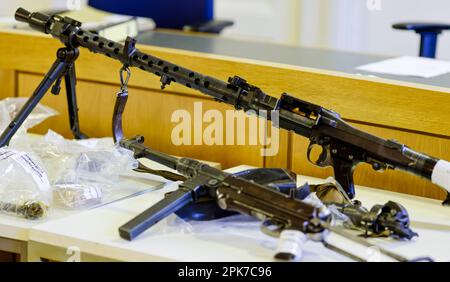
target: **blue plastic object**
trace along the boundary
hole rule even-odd
[[[421,33],[421,39],[420,56],[422,57],[435,58],[436,54],[438,33],[434,32],[427,32],[425,33]]]
[[[420,43],[420,52],[419,54],[421,57],[434,58],[436,57],[436,53],[438,36],[442,31],[450,29],[450,25],[446,24],[430,23],[400,23],[392,25],[394,29],[409,30],[413,30],[421,36]]]
[[[251,169],[234,174],[235,176],[250,180],[262,185],[265,185],[283,193],[289,194],[291,189],[296,189],[296,175],[289,171],[281,169],[261,168]],[[178,216],[185,220],[203,221],[217,219],[237,214],[237,212],[223,210],[217,205],[216,201],[208,197],[204,199],[199,199],[194,203],[190,203],[175,212]],[[301,200],[309,194],[309,189],[306,193],[300,188],[298,196]]]
[[[113,13],[126,15],[153,18],[158,28],[182,29],[186,25],[193,25],[213,20],[213,0],[128,0],[124,1],[114,0],[89,0],[89,5],[95,8]]]

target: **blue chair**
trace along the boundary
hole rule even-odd
[[[231,21],[217,20],[213,19],[214,0],[128,0],[124,1],[116,0],[89,0],[89,5],[95,8],[113,13],[134,16],[151,18],[155,21],[157,28],[183,29],[187,30],[214,33],[220,33],[224,28],[233,24]]]
[[[420,43],[420,51],[419,55],[422,57],[435,58],[436,54],[438,35],[444,30],[450,29],[450,25],[446,24],[432,23],[398,23],[391,26],[395,29],[404,30],[413,30],[421,36]]]

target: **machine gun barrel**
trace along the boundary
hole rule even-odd
[[[42,13],[31,13],[20,7],[16,12],[15,16],[17,20],[28,23],[31,28],[41,32],[49,34],[65,43],[69,43],[76,47],[84,47],[95,53],[99,53],[114,59],[121,61],[128,66],[136,67],[161,77],[161,82],[165,85],[169,84],[173,81],[202,92],[215,98],[221,99],[224,96],[228,96],[230,91],[227,87],[228,84],[217,79],[200,74],[186,68],[181,67],[151,55],[141,52],[135,48],[135,42],[133,39],[129,45],[113,41],[81,28],[81,23],[67,17],[53,16],[49,16]]]

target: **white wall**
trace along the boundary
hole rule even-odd
[[[322,19],[327,22],[326,30],[321,32],[326,34],[322,41],[314,40],[307,36],[302,34],[303,28],[300,32],[299,44],[350,50],[360,52],[390,55],[417,55],[419,47],[419,36],[412,32],[393,30],[390,25],[397,22],[410,21],[442,22],[450,24],[450,0],[373,0],[369,1],[363,0],[302,0],[303,3],[319,2],[329,10],[329,15],[322,13]],[[438,47],[438,57],[442,59],[450,59],[450,32],[441,34]],[[368,5],[367,3],[377,3],[376,7]]]
[[[296,22],[299,9],[299,0],[215,0],[215,17],[222,19],[229,19],[235,22],[234,26],[226,29],[224,34],[229,36],[281,42],[290,42],[296,40],[298,33],[298,26]]]
[[[56,9],[73,8],[82,5],[88,1],[86,0],[0,0],[0,16],[7,17],[13,17],[14,13],[18,7],[22,7],[26,9],[31,11],[35,10]]]
[[[388,55],[418,55],[419,38],[414,32],[396,31],[391,28],[392,23],[404,21],[434,21],[450,23],[450,0],[445,0],[215,0],[215,13],[217,18],[235,20],[235,25],[223,33],[228,36],[269,41],[315,47],[346,50],[358,52]],[[0,16],[12,16],[18,5],[31,9],[63,8],[77,2],[83,3],[88,0],[0,0]],[[450,31],[440,35],[437,58],[450,60]]]
[[[272,41],[306,46],[328,48],[387,55],[417,55],[419,46],[419,37],[413,32],[397,31],[390,28],[393,23],[404,21],[434,21],[450,23],[450,0],[445,0],[216,0],[216,17],[227,18],[236,20],[236,26],[225,33],[230,35],[262,38]],[[450,59],[450,31],[440,36],[437,56],[441,59]]]
[[[450,1],[446,0],[397,0],[393,1],[383,0],[380,12],[369,12],[365,22],[366,22],[368,30],[376,36],[370,38],[367,34],[362,47],[371,52],[399,54],[417,54],[419,49],[418,36],[414,32],[396,31],[387,28],[394,22],[409,21],[432,21],[437,22],[450,23]],[[439,41],[437,57],[443,59],[450,59],[450,31],[441,34]]]

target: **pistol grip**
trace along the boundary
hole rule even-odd
[[[119,234],[121,238],[131,241],[146,230],[151,227],[158,222],[173,213],[177,211],[188,204],[193,201],[192,191],[187,189],[179,189],[169,194],[167,194],[165,198],[143,212],[119,228]]]
[[[333,164],[334,176],[336,180],[341,186],[347,194],[350,199],[353,199],[355,195],[355,191],[353,177],[353,173],[355,166],[354,162],[352,161],[347,160],[343,160],[339,158],[333,158]]]

